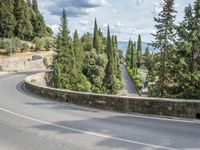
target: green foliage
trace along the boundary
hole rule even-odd
[[[53,86],[56,88],[62,88],[61,83],[61,75],[60,68],[59,64],[55,61],[53,64]]]
[[[139,34],[138,38],[137,51],[137,67],[140,68],[142,64],[142,44],[141,35]]]
[[[53,32],[52,32],[51,28],[47,27],[45,24],[43,17],[40,13],[38,9],[38,5],[36,0],[32,0],[34,1],[32,3],[31,0],[7,0],[3,1],[3,0],[0,3],[0,37],[5,38],[10,38],[17,37],[21,39],[22,40],[32,40],[35,36],[39,37],[52,36]]]
[[[108,25],[107,37],[107,41],[106,52],[108,60],[108,63],[106,67],[105,73],[104,84],[106,88],[107,93],[112,94],[117,94],[117,93],[123,86],[121,79],[121,72],[119,76],[116,74],[119,73],[120,67],[119,62],[120,64],[119,58],[117,46],[117,40],[116,40],[113,38],[111,38],[109,26]]]
[[[8,38],[13,37],[16,23],[15,17],[13,13],[14,9],[14,4],[13,0],[1,0],[0,5],[0,37]]]
[[[33,27],[31,23],[31,22],[30,18],[31,19],[29,11],[27,4],[24,0],[19,0],[15,2],[14,13],[16,19],[15,34],[18,37],[23,40],[29,40],[32,36],[33,31]]]
[[[172,67],[171,64],[172,53],[174,49],[174,47],[172,43],[174,42],[174,25],[175,17],[177,16],[173,15],[177,12],[174,9],[174,0],[164,0],[163,10],[160,13],[158,18],[154,18],[157,24],[155,26],[157,30],[156,34],[154,34],[155,40],[155,41],[153,44],[154,47],[160,49],[161,49],[160,55],[158,59],[160,63],[158,63],[157,70],[157,75],[159,76],[159,80],[157,81],[155,85],[157,90],[158,90],[158,95],[156,96],[164,97],[166,93],[167,88],[166,88],[168,84],[170,84],[172,81],[173,80],[170,73],[171,67]]]
[[[43,63],[47,69],[49,67],[47,58],[45,58],[47,57],[43,58]]]
[[[29,51],[30,50],[30,46],[25,42],[22,42],[21,49],[21,53],[25,51]]]
[[[92,92],[97,93],[103,93],[105,92],[105,88],[103,84],[103,80],[105,75],[105,70],[107,62],[108,62],[107,59],[106,55],[104,54],[99,55],[97,54],[95,49],[93,49],[93,50],[85,52],[85,56],[83,70],[84,75],[86,76],[88,81],[90,81],[91,85],[92,85],[91,90]]]
[[[98,54],[99,52],[99,47],[100,49],[99,44],[99,34],[97,22],[96,17],[95,20],[94,27],[93,40],[93,46],[96,50]]]
[[[5,49],[7,54],[10,55],[11,55],[17,51],[20,51],[23,47],[23,42],[19,40],[21,39],[18,38],[13,38],[9,39],[1,39],[1,43],[0,41],[1,45],[0,43],[2,49]]]
[[[53,61],[53,82],[55,87],[59,87],[65,89],[88,92],[101,93],[117,94],[123,86],[121,78],[119,51],[117,47],[117,38],[115,37],[111,38],[110,33],[107,39],[104,38],[100,28],[99,30],[95,19],[94,34],[86,33],[79,39],[77,30],[74,34],[73,39],[71,39],[70,34],[68,27],[68,21],[64,10],[61,19],[60,32],[57,38],[57,53]],[[57,75],[59,71],[59,76]]]
[[[32,42],[36,45],[35,49],[38,50],[44,50],[48,51],[54,49],[55,47],[55,39],[51,37],[46,37],[38,38],[40,37],[35,37]]]
[[[37,37],[35,37],[32,42],[36,45],[35,49],[38,50],[44,50],[45,43],[41,38]]]
[[[89,33],[87,33],[83,35],[81,39],[82,45],[84,51],[89,51],[93,49],[92,35]]]
[[[84,57],[84,53],[81,45],[81,41],[79,39],[77,29],[74,34],[73,42],[73,46],[75,59],[75,63],[76,69],[80,72],[78,73],[82,73],[83,67]]]

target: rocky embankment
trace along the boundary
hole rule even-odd
[[[30,71],[41,70],[45,70],[46,68],[45,64],[44,63],[44,58],[48,59],[47,60],[48,65],[50,65],[52,61],[52,58],[54,54],[54,52],[50,51],[46,52],[31,52],[19,54],[16,54],[12,56],[1,56],[0,54],[0,70],[7,71]]]

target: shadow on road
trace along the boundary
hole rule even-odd
[[[200,126],[196,124],[190,124],[190,127],[188,128],[189,124],[181,125],[181,123],[174,122],[168,123],[170,122],[158,121],[149,121],[142,119],[138,118],[134,118],[130,116],[111,116],[113,117],[108,117],[104,119],[97,118],[93,118],[84,120],[66,121],[62,121],[56,122],[54,124],[65,127],[70,128],[77,129],[82,131],[98,133],[111,136],[111,137],[129,140],[141,142],[145,143],[150,144],[158,145],[171,148],[182,149],[182,150],[187,149],[199,149],[200,145],[199,140],[200,130],[196,131]],[[150,150],[161,149],[159,148],[151,147],[143,145],[136,144],[114,140],[111,138],[102,138],[89,135],[92,138],[97,138],[96,146],[101,147],[107,147],[107,149],[118,149],[131,150],[135,149]],[[33,127],[40,130],[55,132],[59,135],[60,134],[65,135],[65,137],[70,138],[74,134],[79,135],[84,137],[89,136],[81,132],[77,132],[72,130],[61,128],[51,125],[44,125],[39,125]],[[85,142],[89,142],[88,140]]]

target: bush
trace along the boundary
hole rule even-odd
[[[44,58],[43,59],[43,64],[44,64],[47,69],[49,65],[48,66],[48,61],[46,57]]]
[[[21,53],[27,50],[30,50],[30,47],[27,43],[23,42],[22,45],[21,49]]]
[[[33,43],[36,45],[35,49],[38,50],[43,50],[45,43],[44,45],[44,41],[42,41],[42,39],[38,37],[36,37],[33,39]]]
[[[43,50],[41,51],[47,50],[48,51],[54,48],[55,46],[55,39],[51,37],[42,37],[44,38],[35,37],[33,40],[33,42],[36,46],[36,48],[34,49],[39,50]]]
[[[0,48],[5,49],[7,54],[11,55],[11,54],[16,52],[17,51],[21,50],[22,48],[22,43],[20,39],[18,38],[12,38],[10,39],[1,39],[0,44]]]
[[[0,64],[0,71],[3,71],[3,68]]]

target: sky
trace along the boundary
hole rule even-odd
[[[38,0],[40,10],[43,15],[47,25],[51,27],[56,35],[58,33],[58,29],[60,22],[60,16],[62,12],[63,8],[65,8],[67,12],[69,23],[69,27],[72,33],[77,29],[80,35],[87,32],[93,32],[94,20],[96,16],[98,23],[105,35],[108,23],[111,29],[111,33],[118,36],[119,41],[128,41],[130,38],[136,41],[138,37],[138,34],[141,34],[143,42],[151,42],[154,38],[150,35],[156,31],[154,27],[155,23],[153,18],[157,16],[162,9],[163,0]],[[182,21],[184,14],[184,8],[190,4],[194,4],[194,0],[175,0],[175,7],[178,12],[176,20],[176,23]]]

